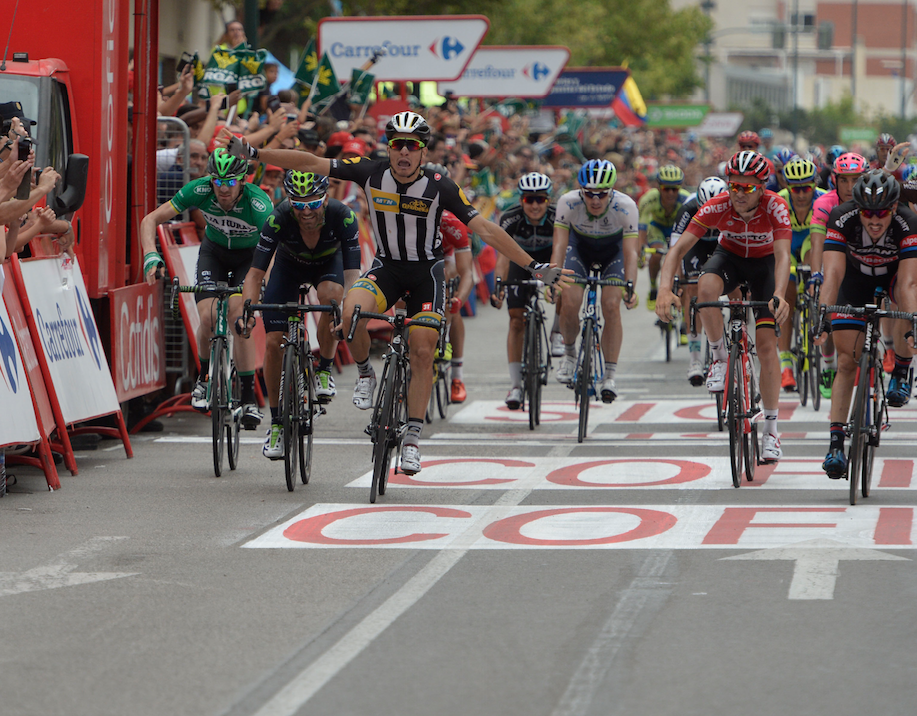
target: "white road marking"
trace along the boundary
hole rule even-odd
[[[905,558],[870,549],[855,548],[833,540],[819,539],[806,541],[780,548],[770,549],[723,558],[727,560],[790,560],[795,562],[792,581],[789,588],[788,600],[833,600],[838,573],[839,560],[876,561],[911,561]]]
[[[6,596],[29,592],[72,586],[133,576],[139,573],[111,573],[73,572],[80,560],[107,547],[112,542],[128,538],[126,537],[95,537],[85,544],[58,557],[51,563],[37,567],[22,573],[0,573],[0,596]]]
[[[520,504],[529,494],[531,490],[511,490],[504,494],[455,540],[455,548],[441,551],[397,592],[364,619],[319,658],[296,676],[255,714],[255,716],[293,716],[327,683],[356,657],[392,623],[425,595],[465,554],[480,537],[483,529],[492,519],[493,513]],[[564,447],[551,452],[560,458],[564,453]]]

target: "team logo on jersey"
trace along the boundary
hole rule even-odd
[[[355,164],[361,162],[365,157],[352,157],[341,160],[342,164]]]
[[[267,210],[267,206],[260,198],[251,198],[251,204],[254,209],[259,212],[263,212]]]
[[[424,302],[422,305],[422,311],[432,311],[433,309],[433,304],[430,302]]]
[[[351,211],[350,211],[348,216],[343,220],[343,225],[348,226],[353,223],[356,219],[355,214]]]
[[[402,201],[401,206],[401,212],[412,215],[425,216],[429,213],[431,204],[430,200],[414,197],[401,197]]]
[[[276,231],[279,231],[281,227],[280,226],[273,212],[268,218],[268,225]]]
[[[195,194],[204,195],[211,193],[211,187],[209,181],[208,183],[199,185],[200,186],[195,187],[194,192]]]
[[[371,188],[370,190],[373,208],[379,211],[398,213],[398,209],[400,196],[397,194],[379,191]]]
[[[362,289],[371,292],[373,295],[378,296],[378,287],[369,279],[373,276],[368,276],[365,278],[361,278],[354,282],[352,288],[357,289]]]

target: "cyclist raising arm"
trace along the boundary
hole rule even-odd
[[[577,177],[581,188],[562,195],[558,201],[555,217],[552,262],[557,263],[564,259],[566,267],[580,279],[588,277],[591,264],[601,265],[602,278],[616,278],[635,282],[637,269],[638,213],[636,204],[630,197],[613,189],[616,179],[616,169],[610,161],[592,159],[583,165]],[[600,297],[605,324],[602,337],[602,350],[605,360],[604,378],[601,388],[602,401],[609,404],[616,398],[615,371],[623,337],[620,309],[624,289],[617,286],[604,286]],[[584,290],[581,285],[573,285],[568,289],[561,306],[561,329],[564,339],[564,355],[556,375],[558,381],[571,387],[576,365],[575,346],[580,324],[579,316]],[[625,304],[629,310],[638,304],[635,293]]]
[[[670,291],[676,267],[700,237],[715,228],[720,230],[719,245],[705,265],[698,284],[698,301],[712,302],[735,289],[742,281],[748,281],[753,301],[768,301],[768,309],[756,309],[756,337],[761,368],[761,391],[765,417],[762,459],[771,462],[783,457],[777,430],[778,405],[780,388],[780,369],[774,323],[783,323],[789,315],[788,305],[777,297],[784,296],[789,279],[791,230],[787,205],[778,195],[763,189],[769,170],[764,156],[754,151],[743,151],[734,155],[727,164],[728,193],[716,196],[701,207],[681,236],[663,266],[656,309],[657,315],[664,321],[671,321],[670,306],[677,300]],[[724,344],[722,315],[717,308],[703,309],[703,324],[714,358],[707,380],[707,388],[712,392],[723,392],[727,367],[727,351]]]
[[[354,283],[344,302],[344,332],[349,333],[353,310],[356,305],[382,312],[406,294],[408,315],[442,318],[444,298],[443,254],[438,230],[442,211],[447,209],[485,241],[520,265],[529,267],[531,275],[562,287],[561,269],[534,262],[501,228],[479,215],[459,188],[451,179],[424,170],[426,147],[432,133],[424,118],[411,111],[394,115],[387,123],[388,161],[373,161],[362,156],[344,160],[321,158],[307,152],[286,150],[257,150],[227,131],[221,133],[216,142],[226,145],[232,153],[284,167],[357,182],[366,194],[378,252],[370,270]],[[411,375],[408,397],[408,427],[402,443],[401,470],[408,475],[421,470],[419,442],[433,380],[433,358],[439,333],[419,325],[410,331]],[[369,358],[370,340],[364,319],[357,327],[350,349],[360,371],[353,399],[357,408],[371,409],[376,380]]]
[[[326,176],[288,170],[282,184],[288,198],[279,204],[264,223],[253,261],[244,284],[243,299],[258,304],[263,280],[273,257],[273,265],[262,302],[271,304],[298,303],[301,284],[308,283],[315,287],[319,303],[327,305],[333,300],[341,305],[345,290],[358,278],[361,256],[356,215],[344,204],[328,197],[329,182]],[[283,458],[283,438],[279,402],[283,336],[288,324],[288,316],[281,312],[265,312],[263,317],[266,334],[266,342],[263,369],[271,415],[271,424],[262,451],[265,457],[274,460]],[[319,403],[328,403],[337,394],[330,371],[338,342],[331,330],[332,316],[323,312],[316,326],[320,357],[316,375],[316,397]]]
[[[861,307],[875,302],[875,289],[880,288],[888,292],[891,299],[902,311],[917,311],[917,215],[899,203],[901,188],[893,176],[880,170],[873,170],[860,177],[853,189],[853,199],[838,206],[830,214],[824,246],[825,277],[820,298],[821,305],[849,305]],[[865,322],[861,317],[834,314],[831,318],[831,327],[839,357],[830,410],[830,448],[822,467],[830,479],[845,478],[847,471],[847,458],[844,452],[845,425],[847,421]],[[909,372],[912,351],[903,337],[908,328],[905,321],[893,321],[893,332],[895,363],[887,393],[888,406],[901,407],[908,402],[911,391]],[[827,335],[823,333],[815,343],[823,343]]]
[[[222,149],[216,149],[208,160],[207,175],[185,185],[174,197],[144,217],[140,229],[141,244],[144,254],[144,272],[149,283],[154,281],[163,265],[162,258],[156,249],[156,227],[189,208],[198,207],[206,220],[206,230],[200,246],[196,272],[196,284],[226,281],[232,276],[232,285],[240,286],[249,269],[262,225],[271,213],[272,202],[265,192],[253,184],[244,182],[248,166],[247,161],[233,156]],[[215,298],[206,294],[195,294],[200,321],[197,337],[201,372],[190,397],[193,408],[208,411],[209,342],[212,338],[216,313]],[[242,426],[250,431],[256,429],[262,416],[255,406],[254,379],[256,357],[254,344],[246,341],[235,341],[234,353],[241,381],[243,409]],[[229,301],[229,321],[234,324],[242,313],[242,298],[235,295]]]

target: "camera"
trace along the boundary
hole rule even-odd
[[[270,98],[267,105],[268,108],[272,113],[275,112],[281,108],[281,101],[279,97],[275,95]]]
[[[296,114],[291,113],[286,115],[286,120],[289,124],[289,122],[294,122],[298,119]]]
[[[32,147],[32,143],[30,138],[26,136],[19,136],[18,153],[18,160],[23,161],[28,160]]]
[[[177,62],[176,71],[180,77],[185,67],[193,62],[193,56],[187,52],[183,52],[178,63]]]

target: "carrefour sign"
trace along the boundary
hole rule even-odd
[[[328,54],[336,76],[340,79],[349,78],[353,69],[359,68],[376,53],[380,56],[371,71],[379,81],[434,81],[453,80],[459,77],[468,65],[489,27],[489,19],[480,15],[451,15],[445,16],[344,17],[324,18],[318,23],[318,52]]]
[[[548,94],[569,59],[570,51],[563,46],[487,46],[478,49],[465,70],[457,80],[438,83],[438,91],[441,95],[450,90],[457,96],[474,97],[504,97],[541,98]]]

